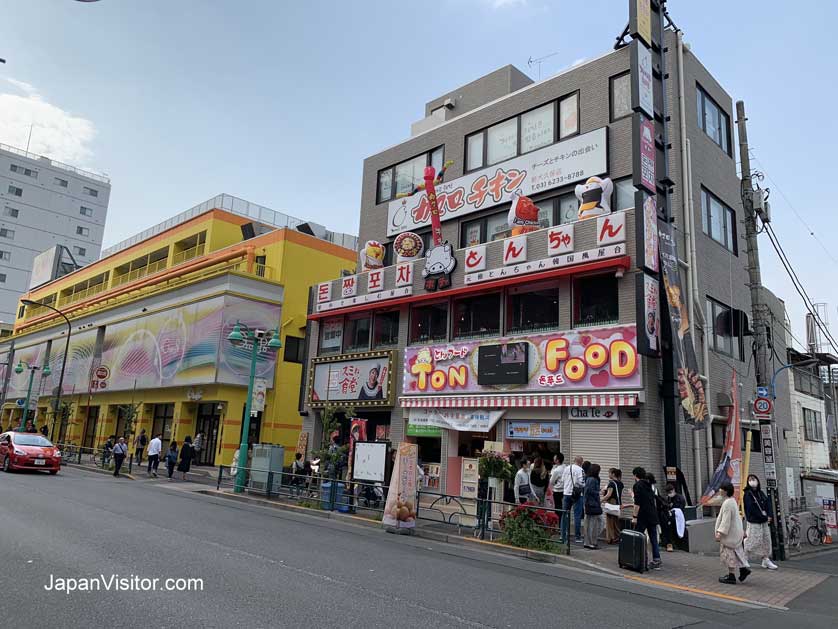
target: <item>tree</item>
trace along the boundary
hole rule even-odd
[[[331,449],[331,435],[340,428],[341,418],[355,417],[355,410],[353,406],[347,405],[327,405],[322,412],[321,417],[323,428],[320,450],[313,450],[312,454],[315,458],[319,458],[321,462],[321,469],[326,469],[331,470],[335,469],[340,461],[348,453],[348,446],[344,445],[336,449]]]
[[[126,438],[134,432],[136,421],[139,414],[142,403],[137,403],[131,402],[131,403],[118,406],[118,411],[125,423],[122,436]]]

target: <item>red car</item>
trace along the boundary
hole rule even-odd
[[[45,437],[37,433],[7,432],[0,435],[0,463],[5,472],[24,469],[49,471],[52,475],[58,474],[61,464],[61,452]]]

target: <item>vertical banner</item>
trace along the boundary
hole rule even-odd
[[[653,64],[651,50],[640,41],[636,39],[631,44],[631,56],[630,60],[632,109],[638,112],[642,111],[650,118],[654,118]]]
[[[637,340],[637,349],[639,354],[650,356],[659,356],[660,307],[659,284],[658,279],[645,273],[636,273],[636,296],[638,335]]]
[[[656,149],[654,136],[655,132],[655,124],[641,113],[635,113],[633,117],[632,135],[633,139],[633,186],[647,190],[652,195],[656,194]]]
[[[660,271],[659,260],[659,249],[656,195],[648,194],[641,190],[636,190],[634,205],[635,209],[636,253],[637,267],[655,275]]]
[[[719,496],[719,488],[723,482],[728,481],[732,483],[735,490],[734,497],[738,503],[741,489],[742,439],[737,379],[735,370],[732,377],[731,392],[732,406],[728,407],[728,411],[725,442],[721,459],[700,500],[701,505],[718,506],[723,502],[724,496]]]
[[[348,460],[348,478],[353,480],[353,467],[355,444],[360,441],[367,441],[367,420],[359,418],[351,418],[350,423],[350,432]]]
[[[682,288],[675,235],[671,224],[659,220],[658,226],[660,259],[664,291],[668,306],[672,332],[673,358],[681,405],[686,423],[693,425],[695,429],[703,429],[710,417],[703,384],[699,378],[690,322],[686,305],[686,296]]]
[[[264,412],[267,387],[267,380],[264,378],[255,378],[253,386],[253,395],[251,407],[251,415],[261,412]]]
[[[382,522],[385,527],[398,528],[415,528],[417,488],[416,484],[417,472],[418,446],[410,443],[400,442],[393,469]]]
[[[629,0],[629,13],[630,17],[629,24],[629,33],[634,37],[639,37],[648,45],[652,46],[651,11],[650,0]]]

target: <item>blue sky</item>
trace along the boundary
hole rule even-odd
[[[555,1],[523,0],[438,0],[434,2],[285,2],[278,0],[105,0],[90,4],[61,0],[1,0],[0,53],[8,62],[0,68],[0,142],[25,146],[30,121],[34,123],[32,149],[110,175],[113,186],[105,244],[111,244],[223,191],[343,231],[356,232],[363,158],[408,137],[410,123],[422,117],[425,101],[510,62],[537,79],[537,68],[527,69],[527,59],[559,52],[542,64],[544,78],[578,61],[607,52],[628,18],[624,0]],[[670,1],[670,11],[693,50],[733,97],[745,100],[755,167],[769,174],[775,228],[813,300],[830,302],[829,319],[838,320],[838,283],[829,279],[829,271],[838,266],[838,253],[831,250],[838,231],[834,206],[832,145],[836,139],[833,24],[838,20],[838,3],[819,3],[816,17],[800,12],[792,2]],[[797,336],[802,338],[803,310],[766,240],[761,242],[764,282],[787,301]],[[805,221],[829,252],[810,236]]]

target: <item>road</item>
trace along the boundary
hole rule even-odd
[[[69,467],[56,477],[28,473],[0,474],[0,581],[4,597],[2,626],[60,626],[323,627],[635,627],[726,626],[747,627],[830,626],[834,619],[835,577],[806,595],[808,601],[788,611],[754,608],[638,584],[560,564],[545,564],[411,537],[390,535],[378,530],[198,494],[196,484],[124,480]],[[88,591],[45,590],[60,579],[99,578],[123,577],[203,579],[203,591]]]

